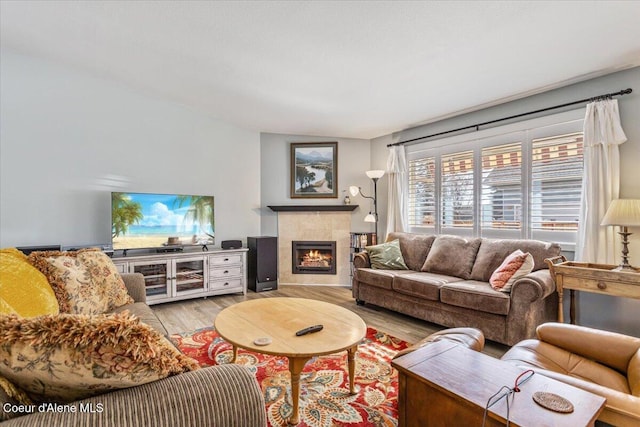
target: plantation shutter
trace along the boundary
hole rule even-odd
[[[409,226],[434,226],[436,217],[436,184],[435,157],[425,157],[409,161],[409,175],[408,179],[409,183],[408,212]]]
[[[531,230],[559,231],[573,231],[577,230],[580,208],[581,186],[583,167],[583,135],[581,132],[559,135],[532,140],[531,220]]]
[[[474,222],[474,177],[473,152],[472,150],[442,155],[441,160],[441,214],[443,228],[450,227],[469,229],[473,228]]]
[[[522,226],[522,155],[521,142],[487,147],[481,150],[482,169],[481,212],[481,226],[483,230],[520,230]]]

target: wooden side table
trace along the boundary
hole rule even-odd
[[[393,360],[391,365],[399,371],[399,394],[398,403],[400,427],[448,426],[452,425],[471,426],[482,426],[484,408],[488,399],[503,386],[513,387],[516,379],[525,369],[453,343],[442,341],[424,347]],[[606,399],[597,395],[536,373],[527,382],[520,386],[520,391],[509,397],[509,420],[511,425],[518,426],[536,425],[577,427],[593,425],[604,406]],[[532,396],[537,391],[550,392],[563,397],[573,403],[574,411],[570,413],[559,413],[544,408],[533,401]],[[489,410],[486,422],[486,426],[501,426],[507,423],[507,406],[504,397]]]
[[[640,299],[640,273],[630,272],[612,271],[616,266],[610,265],[567,261],[563,255],[546,259],[551,274],[554,278],[559,297],[558,320],[561,324],[564,320],[563,313],[563,294],[565,289],[570,289],[570,323],[575,325],[575,290],[615,296]]]

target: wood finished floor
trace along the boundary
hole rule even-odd
[[[416,342],[434,332],[445,329],[445,327],[417,319],[379,307],[367,304],[363,306],[357,306],[349,288],[344,287],[299,285],[281,285],[278,290],[258,293],[249,290],[246,296],[238,294],[208,297],[155,305],[151,306],[170,334],[186,332],[205,327],[212,326],[215,317],[220,311],[229,306],[243,301],[260,298],[281,297],[291,297],[315,299],[335,304],[350,310],[359,315],[367,325],[411,343]],[[509,347],[491,341],[487,341],[484,352],[494,357],[500,357]]]

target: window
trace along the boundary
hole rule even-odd
[[[566,135],[560,135],[533,140],[532,145],[533,152],[532,159],[531,224],[533,230],[577,230],[580,207],[581,189],[583,166],[583,133],[579,132]]]
[[[409,219],[408,224],[411,226],[434,226],[436,219],[436,184],[435,157],[427,157],[409,161],[408,169],[409,183],[409,191],[412,196],[409,198],[408,211]]]
[[[412,232],[429,232],[504,238],[531,238],[555,241],[568,248],[575,242],[579,216],[583,165],[582,125],[584,110],[577,110],[469,134],[409,146],[407,150],[408,166],[408,223]]]
[[[483,148],[481,152],[482,160],[481,216],[481,229],[506,229],[519,230],[522,226],[522,159],[521,142]]]
[[[441,208],[442,216],[441,221],[442,227],[447,227],[472,228],[474,224],[474,178],[473,151],[465,151],[441,156]]]

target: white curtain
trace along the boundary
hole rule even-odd
[[[619,145],[627,140],[620,123],[617,100],[608,99],[587,104],[584,126],[584,171],[582,185],[582,194],[580,216],[575,259],[579,261],[597,263],[616,264],[615,257],[619,249],[616,243],[614,227],[601,226],[600,223],[613,199],[619,198],[620,174]]]
[[[386,230],[387,234],[391,232],[397,231],[401,232],[406,230],[404,210],[404,194],[406,167],[406,162],[405,147],[401,145],[390,147],[387,163],[387,172],[389,177],[388,194],[387,223]]]

